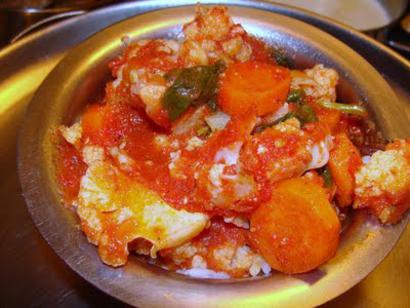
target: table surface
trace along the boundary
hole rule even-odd
[[[0,218],[0,236],[1,240],[0,259],[1,263],[0,288],[1,306],[13,307],[30,306],[66,306],[70,307],[109,306],[122,306],[123,304],[99,291],[72,271],[54,252],[43,239],[35,227],[26,208],[18,179],[16,159],[17,155],[16,144],[19,125],[23,116],[25,108],[35,90],[42,80],[64,54],[56,53],[52,57],[42,59],[41,67],[33,65],[20,72],[28,78],[19,78],[12,86],[19,87],[32,87],[18,98],[14,97],[14,104],[7,106],[7,99],[11,99],[6,92],[0,92],[0,167],[0,173],[2,177],[0,184],[0,196],[2,211]],[[410,228],[407,227],[396,247],[380,265],[366,278],[356,286],[344,294],[323,306],[331,307],[410,307],[410,294],[409,290],[410,282]],[[0,77],[0,89],[2,81]]]

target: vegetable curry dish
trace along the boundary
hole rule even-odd
[[[135,41],[123,38],[123,52],[108,64],[113,77],[106,85],[103,99],[87,105],[71,126],[60,126],[56,132],[56,176],[64,204],[75,211],[88,241],[97,246],[102,262],[114,267],[126,265],[129,253],[145,256],[148,261],[167,269],[195,277],[218,278],[237,278],[267,275],[273,270],[289,274],[306,272],[315,269],[332,258],[338,249],[342,223],[354,210],[365,209],[383,224],[395,224],[410,206],[410,140],[385,141],[375,128],[361,102],[341,103],[337,96],[338,72],[319,64],[303,70],[294,69],[284,53],[251,36],[229,16],[226,7],[198,7],[195,18],[183,26],[183,39],[147,39]]]

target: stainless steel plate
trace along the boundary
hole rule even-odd
[[[301,303],[309,305],[318,304],[342,292],[359,280],[377,264],[394,243],[405,223],[392,228],[380,230],[372,225],[366,225],[365,230],[353,229],[355,236],[350,236],[356,244],[352,252],[348,235],[337,259],[324,269],[329,272],[323,278],[302,276],[295,278],[280,275],[267,279],[243,283],[226,283],[221,286],[187,279],[133,262],[126,269],[112,270],[100,264],[94,248],[86,243],[83,236],[74,227],[75,221],[72,216],[59,206],[55,195],[48,190],[48,162],[43,160],[44,149],[42,142],[46,128],[52,123],[60,123],[61,118],[70,119],[66,117],[67,105],[60,103],[60,96],[45,85],[35,97],[43,103],[34,103],[30,109],[31,121],[26,122],[26,133],[21,140],[35,152],[27,152],[28,148],[23,146],[22,167],[25,190],[34,219],[45,237],[68,264],[87,279],[107,292],[130,303],[137,304],[158,304],[167,301],[176,305],[182,302],[188,304],[197,303],[218,304],[259,303],[294,304]],[[354,65],[364,63],[352,61],[351,65],[344,67],[343,61],[333,59],[331,50],[321,48],[334,46],[329,37],[306,26],[279,16],[271,15],[263,17],[266,13],[259,11],[253,15],[244,9],[239,9],[233,14],[243,19],[244,25],[249,25],[249,31],[256,33],[275,33],[280,36],[283,32],[301,43],[300,62],[323,60],[345,71],[345,83],[353,85],[364,85],[354,92],[373,101],[372,96],[375,92],[364,84],[364,78],[355,75]],[[104,61],[118,49],[120,32],[114,32],[111,38],[94,43],[98,36],[79,48],[89,45],[90,51],[100,50],[99,56],[86,59],[80,63],[85,66],[76,66],[76,72],[70,72],[72,80],[66,79],[68,88],[75,88],[77,83],[85,78],[89,69],[102,69]],[[108,31],[120,30],[128,33],[149,35],[154,33],[160,34],[181,22],[178,17],[183,16],[188,17],[192,12],[192,8],[187,11],[179,11],[177,15],[158,15],[156,20],[152,21],[153,15],[143,18],[116,26]],[[386,89],[390,97],[395,97],[385,84],[380,88],[380,79],[376,78],[375,84],[378,89]],[[58,79],[59,72],[65,71],[60,64],[49,80]],[[366,238],[366,230],[374,228],[377,234],[375,238]],[[390,125],[385,128],[386,134],[394,136],[396,128]],[[313,58],[302,52],[304,47],[308,52],[313,50]],[[90,93],[96,89],[92,86],[81,90]],[[346,49],[337,47],[332,53],[340,53]],[[43,119],[48,113],[47,123],[40,123],[39,118]],[[73,92],[67,91],[62,101],[66,100]],[[270,38],[274,41],[287,45],[286,41]],[[379,115],[383,113],[375,104],[375,112]],[[382,116],[379,121],[382,125],[387,119]],[[38,163],[41,169],[29,167]],[[306,283],[302,280],[317,281],[313,284]],[[321,44],[312,43],[324,38]],[[51,100],[43,106],[47,97]],[[56,106],[50,106],[52,101],[56,102]],[[49,111],[42,110],[47,105]],[[62,65],[71,63],[65,60]],[[71,60],[75,62],[75,57],[71,56]],[[344,57],[351,54],[351,49]],[[402,114],[397,119],[407,116]],[[378,245],[384,249],[376,249]],[[293,55],[298,55],[297,49]],[[74,106],[71,111],[76,112]],[[355,269],[353,273],[348,269]],[[36,134],[38,129],[41,135]]]

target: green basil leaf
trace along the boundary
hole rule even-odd
[[[305,97],[305,93],[303,89],[294,89],[290,90],[287,98],[287,102],[302,103]]]
[[[184,69],[173,70],[166,74],[165,77],[166,78],[174,83],[167,89],[163,97],[162,102],[164,107],[168,112],[171,121],[175,120],[193,104],[204,103],[209,103],[211,107],[216,107],[216,102],[215,98],[217,89],[219,75],[225,67],[222,61],[219,61],[213,65],[207,66],[197,66]],[[214,103],[210,101],[214,99]]]
[[[296,110],[295,113],[294,112],[296,118],[300,121],[302,126],[306,124],[306,123],[315,122],[318,120],[315,111],[307,104],[297,104]]]
[[[295,114],[291,112],[288,112],[288,113],[278,119],[273,122],[271,126],[278,124],[287,120],[293,117],[295,117]]]

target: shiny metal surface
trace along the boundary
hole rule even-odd
[[[194,13],[194,6],[162,10],[138,16],[113,26],[99,33],[72,50],[52,72],[40,87],[30,105],[24,122],[19,145],[19,170],[26,202],[35,223],[47,241],[72,269],[105,292],[127,303],[138,306],[187,306],[246,305],[311,306],[323,303],[352,287],[373,269],[391,249],[407,223],[406,219],[393,227],[383,228],[362,213],[355,214],[352,223],[344,234],[336,257],[316,271],[302,275],[288,276],[276,273],[269,278],[220,281],[193,279],[165,271],[143,263],[133,257],[125,268],[113,269],[102,264],[99,259],[95,247],[89,244],[79,230],[74,215],[60,205],[54,176],[52,135],[55,128],[62,123],[69,124],[83,106],[102,91],[109,74],[106,63],[120,51],[120,38],[126,34],[132,39],[152,37],[177,36],[181,30],[181,24],[191,19]],[[296,20],[261,10],[231,6],[230,11],[233,17],[251,33],[266,40],[272,45],[282,46],[293,59],[297,68],[320,62],[335,68],[341,73],[341,84],[338,96],[343,100],[364,100],[382,131],[389,138],[410,136],[409,117],[402,111],[405,106],[375,69],[351,49],[324,32]]]
[[[18,32],[13,34],[10,39],[10,43],[14,43],[18,40],[32,32],[40,28],[45,26],[47,24],[58,21],[59,20],[76,16],[80,15],[85,13],[85,11],[79,10],[73,10],[75,11],[70,11],[58,13],[57,14],[53,13],[49,15],[48,14],[39,18],[38,21],[33,22],[28,25],[24,25],[24,26],[28,26]]]
[[[73,273],[44,243],[33,226],[25,210],[15,172],[15,136],[23,111],[33,92],[52,67],[59,61],[68,48],[104,26],[125,17],[161,7],[158,2],[148,1],[117,6],[89,14],[66,22],[29,37],[0,53],[0,111],[0,121],[2,144],[0,151],[0,168],[4,179],[1,183],[0,190],[4,211],[0,217],[1,233],[3,244],[0,254],[3,266],[0,281],[2,302],[17,305],[35,305],[40,306],[60,304],[79,307],[92,305],[107,306],[119,303],[95,289]],[[372,274],[361,283],[344,295],[329,303],[329,307],[356,306],[361,307],[367,305],[405,307],[410,302],[407,290],[410,275],[409,268],[410,253],[408,246],[410,239],[410,231],[408,228],[398,246]],[[298,18],[322,28],[336,36],[360,53],[378,69],[393,88],[401,101],[408,104],[410,95],[407,83],[410,76],[408,63],[389,50],[370,39],[352,30],[330,22],[323,18],[284,7],[261,3],[256,4],[248,1],[234,1],[238,4],[258,7]]]

